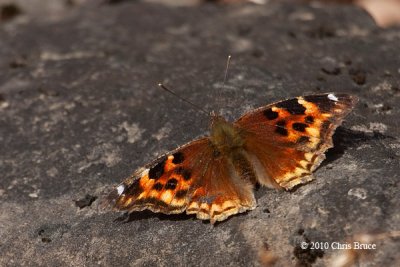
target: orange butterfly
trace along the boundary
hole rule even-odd
[[[257,183],[268,187],[290,189],[297,185],[313,180],[312,172],[316,169],[325,157],[324,152],[332,146],[332,136],[335,130],[357,102],[357,98],[353,95],[328,93],[324,94],[303,96],[274,103],[251,111],[232,123],[227,121],[222,117],[212,113],[211,118],[210,136],[189,143],[159,158],[152,163],[138,170],[114,189],[108,198],[116,210],[133,212],[147,209],[156,212],[171,214],[181,213],[196,214],[198,219],[209,220],[213,223],[224,220],[231,215],[254,209],[257,205],[253,193],[253,187]]]

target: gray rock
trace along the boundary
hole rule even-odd
[[[340,251],[331,249],[313,251],[299,249],[300,241],[347,243],[356,233],[372,234],[399,230],[400,220],[399,214],[400,100],[400,28],[378,29],[368,15],[360,9],[346,6],[307,6],[272,2],[265,5],[205,5],[197,7],[172,7],[127,1],[112,5],[88,3],[62,10],[61,16],[29,16],[23,13],[0,24],[0,190],[0,266],[259,266],[261,257],[267,246],[278,258],[277,266],[298,265],[326,266],[332,262]],[[177,93],[208,110],[219,110],[231,120],[254,108],[284,98],[319,92],[347,92],[359,96],[360,102],[334,136],[335,147],[328,152],[327,159],[315,173],[316,180],[291,192],[276,191],[264,188],[256,189],[257,209],[213,226],[185,215],[166,216],[147,212],[135,213],[127,219],[121,214],[101,211],[99,203],[107,190],[158,155],[207,133],[208,117],[156,87],[160,80]],[[364,266],[392,266],[400,264],[399,239],[387,238],[373,241],[377,246],[369,258],[361,257]],[[233,56],[226,85],[222,89],[225,61],[228,54]]]

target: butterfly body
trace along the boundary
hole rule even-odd
[[[346,94],[322,94],[295,98],[271,104],[249,112],[233,123],[227,121],[222,117],[213,113],[211,119],[210,136],[189,143],[159,158],[152,163],[138,170],[130,177],[123,182],[110,194],[109,198],[115,209],[129,212],[147,209],[168,214],[179,213],[195,214],[200,219],[209,220],[213,223],[224,220],[231,215],[256,208],[256,203],[253,193],[253,188],[256,183],[273,188],[289,189],[313,179],[312,173],[325,157],[324,153],[332,144],[332,136],[336,128],[355,105],[357,98]]]
[[[240,133],[240,129],[236,127],[231,123],[227,121],[222,117],[217,115],[212,115],[212,121],[210,129],[211,129],[210,138],[211,143],[216,147],[214,148],[220,151],[220,152],[224,152],[228,154],[242,148],[244,141]]]
[[[220,155],[221,157],[225,157],[229,164],[232,172],[234,172],[241,177],[241,179],[249,181],[255,184],[257,181],[253,165],[250,161],[245,150],[245,130],[237,126],[233,123],[227,121],[221,116],[212,114],[212,121],[210,129],[210,142],[215,155]]]

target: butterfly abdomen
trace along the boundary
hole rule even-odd
[[[233,153],[230,155],[230,159],[235,170],[239,177],[253,184],[257,184],[257,180],[256,173],[254,167],[248,158],[243,152],[243,150],[241,151],[237,151]]]

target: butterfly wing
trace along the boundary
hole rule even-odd
[[[236,127],[240,128],[244,139],[244,148],[247,152],[257,172],[257,179],[263,185],[279,187],[290,189],[297,185],[312,180],[312,173],[319,165],[325,157],[324,152],[333,145],[332,136],[335,130],[357,102],[357,97],[346,94],[321,94],[300,97],[286,100],[262,107],[246,114],[235,122]]]
[[[240,179],[233,169],[228,160],[215,150],[208,137],[192,142],[166,155],[161,157],[151,164],[137,171],[117,187],[108,197],[115,209],[130,212],[148,209],[154,212],[160,212],[168,214],[185,212],[189,214],[196,214],[199,219],[209,220],[213,223],[225,219],[229,216],[255,207],[255,202],[252,190],[252,185]]]

